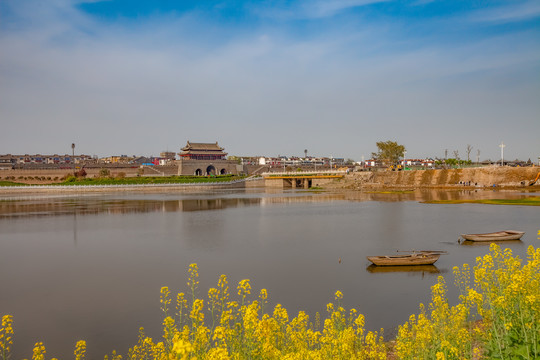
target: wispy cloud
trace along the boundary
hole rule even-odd
[[[306,19],[319,19],[331,17],[351,9],[370,5],[378,3],[391,1],[393,0],[306,0],[302,0],[285,5],[277,6],[270,6],[266,3],[254,5],[250,8],[258,16],[283,20]]]
[[[431,155],[442,146],[457,148],[456,138],[484,149],[489,145],[479,143],[486,132],[498,138],[498,131],[514,136],[515,149],[525,154],[535,142],[533,137],[540,129],[537,120],[540,109],[537,100],[540,84],[531,74],[539,70],[540,50],[535,44],[537,32],[531,30],[450,43],[439,41],[435,33],[427,43],[423,37],[401,37],[402,24],[370,22],[343,30],[330,24],[322,31],[299,37],[277,24],[249,25],[243,32],[236,29],[222,42],[219,33],[229,31],[227,24],[213,23],[199,13],[150,17],[141,22],[102,22],[73,7],[71,1],[59,1],[40,15],[17,1],[12,2],[20,18],[33,20],[0,32],[0,115],[4,128],[0,135],[0,152],[58,152],[57,144],[77,142],[83,152],[146,154],[155,154],[168,144],[172,149],[186,140],[220,141],[231,154],[295,154],[299,141],[313,153],[357,158],[372,151],[375,141],[392,138],[405,143],[413,156]],[[314,14],[336,14],[350,7],[368,3],[350,1],[328,6],[327,2],[315,2]],[[8,135],[19,132],[21,127],[34,129],[27,142]],[[509,131],[505,122],[510,117],[515,126],[528,129],[526,134]],[[429,137],[417,129],[445,129],[437,137]],[[466,139],[463,129],[472,137]]]
[[[391,1],[389,0],[320,0],[315,2],[311,1],[305,2],[302,4],[300,13],[303,13],[305,17],[313,18],[317,18],[330,17],[350,9],[364,6],[382,2]]]
[[[536,0],[521,3],[516,1],[515,3],[497,8],[477,11],[477,12],[470,15],[469,19],[472,21],[481,22],[504,23],[514,22],[533,19],[540,17],[540,2]]]

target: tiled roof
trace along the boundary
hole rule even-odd
[[[224,150],[224,148],[220,147],[217,142],[215,143],[191,143],[188,141],[186,146],[181,149],[183,151],[191,151],[189,152],[198,151],[220,151],[220,152]]]
[[[179,154],[182,156],[183,155],[210,155],[223,156],[228,154],[222,151],[196,151],[191,150],[189,151],[185,151]]]

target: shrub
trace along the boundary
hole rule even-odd
[[[77,178],[73,175],[69,174],[71,175],[67,175],[63,181],[66,182],[76,182],[77,180]]]
[[[79,169],[81,170],[75,172],[74,175],[77,178],[85,178],[87,175],[87,173],[83,167],[82,169]]]
[[[109,177],[110,175],[110,170],[108,169],[102,168],[101,170],[100,168],[99,175],[101,177]]]

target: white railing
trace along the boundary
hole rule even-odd
[[[190,187],[195,186],[205,186],[230,185],[248,181],[257,180],[257,178],[250,177],[252,178],[247,178],[229,181],[200,182],[186,183],[168,183],[146,184],[107,184],[85,185],[24,185],[4,186],[0,186],[1,189],[27,189],[31,190],[40,189],[86,189],[91,188],[95,189],[102,188],[106,189],[109,188],[141,188],[148,187],[152,188],[159,187],[179,187],[186,186]]]
[[[266,172],[261,174],[261,176],[265,177],[276,176],[291,176],[312,175],[338,175],[345,174],[349,171],[345,170],[329,170],[325,171],[309,171],[295,172],[297,171],[289,172]]]

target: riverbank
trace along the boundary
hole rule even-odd
[[[257,179],[234,178],[217,178],[213,179],[209,178],[190,178],[185,182],[181,182],[177,179],[173,179],[166,182],[167,178],[157,177],[155,182],[148,178],[140,178],[108,179],[108,181],[103,181],[95,180],[94,183],[85,181],[60,184],[28,185],[24,184],[5,186],[0,186],[0,194],[42,193],[73,193],[104,192],[158,192],[195,191],[221,189],[230,189],[260,187],[264,184]],[[141,183],[137,183],[133,180],[140,180]]]
[[[394,171],[353,172],[348,174],[342,179],[327,185],[325,189],[337,189],[358,190],[391,188],[412,190],[422,188],[456,189],[461,188],[475,189],[480,188],[497,188],[531,190],[540,190],[540,180],[534,186],[528,186],[536,177],[540,171],[540,167],[484,167],[482,168],[450,169]]]

